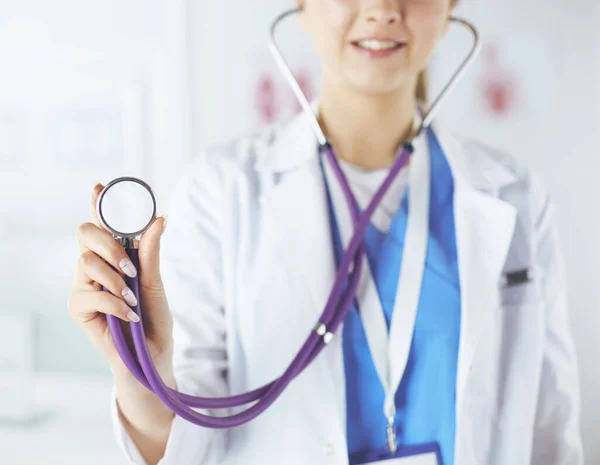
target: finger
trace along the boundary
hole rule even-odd
[[[83,271],[78,263],[76,267],[75,274],[72,285],[72,289],[77,292],[97,290],[102,290],[102,285],[96,282],[91,278]],[[85,253],[90,251],[86,251]]]
[[[138,302],[138,298],[128,286],[122,276],[112,268],[102,259],[92,251],[88,251],[80,255],[78,266],[78,276],[83,285],[89,285],[90,282],[94,282],[104,287],[114,295],[131,307],[135,307]]]
[[[97,183],[94,187],[92,191],[90,207],[90,217],[92,221],[97,227],[102,228],[102,226],[99,220],[97,213],[97,200],[104,187],[101,183]]]
[[[161,282],[160,271],[159,255],[160,249],[160,238],[166,227],[167,219],[166,215],[156,218],[150,227],[142,236],[139,243],[139,254],[140,266],[144,271],[144,283]]]
[[[124,273],[134,279],[137,275],[137,271],[131,260],[122,246],[106,231],[99,228],[95,225],[91,223],[84,223],[77,229],[77,239],[83,254],[87,249],[97,254],[116,269]]]
[[[112,315],[126,322],[139,322],[139,318],[131,308],[121,300],[108,292],[102,291],[90,291],[88,292],[81,292],[75,293],[71,296],[69,304],[69,310],[73,318],[78,322],[84,324],[92,320],[97,317],[99,313],[107,315]]]

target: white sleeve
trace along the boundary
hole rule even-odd
[[[554,216],[552,203],[547,196],[535,224],[536,237],[535,248],[538,263],[544,274],[542,284],[542,295],[546,311],[545,318],[545,346],[536,414],[531,465],[583,465],[583,454],[579,423],[580,419],[580,398],[578,372],[576,355],[568,317],[566,284],[563,261],[559,244],[557,229],[554,223]]]
[[[206,397],[222,397],[228,395],[227,374],[228,367],[225,342],[226,328],[223,304],[221,248],[223,203],[221,193],[222,180],[210,154],[202,154],[186,167],[186,172],[176,186],[169,207],[168,225],[161,239],[160,266],[170,308],[173,318],[174,350],[174,372],[179,391],[188,394]],[[214,430],[197,426],[177,416],[173,421],[165,455],[158,465],[202,465],[219,461],[225,452],[226,430]],[[116,402],[113,397],[113,420],[118,441],[130,464],[146,465],[135,445],[120,423]],[[227,410],[207,411],[201,413],[221,416],[231,413]]]

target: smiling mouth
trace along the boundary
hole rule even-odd
[[[390,40],[385,40],[367,39],[353,42],[352,43],[354,46],[367,51],[379,52],[384,51],[391,51],[399,49],[405,46],[405,43],[398,42]]]

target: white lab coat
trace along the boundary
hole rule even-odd
[[[316,154],[317,143],[304,114],[287,124],[203,153],[191,162],[176,189],[169,210],[169,224],[162,240],[161,267],[175,324],[175,366],[179,389],[187,393],[206,396],[223,396],[254,389],[280,376],[313,328],[329,294],[335,270],[324,188]],[[456,392],[457,411],[455,465],[579,465],[583,462],[579,426],[579,390],[576,358],[568,321],[563,270],[550,199],[539,181],[510,158],[477,144],[460,140],[438,125],[433,126],[455,177],[455,218],[462,299],[461,331]],[[339,335],[265,413],[248,424],[232,430],[207,430],[175,418],[162,465],[245,464],[347,465],[344,368]],[[535,273],[533,281],[513,287],[502,287],[502,272],[530,267]],[[132,464],[144,462],[119,423],[114,402],[112,407],[118,439]]]

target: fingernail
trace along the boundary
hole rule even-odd
[[[129,288],[125,288],[122,292],[122,295],[129,306],[133,307],[137,306],[138,301],[134,293]]]
[[[132,310],[130,310],[127,315],[127,318],[131,321],[137,323],[140,321],[140,317]]]
[[[130,259],[124,259],[120,262],[119,266],[122,271],[128,276],[131,278],[135,278],[137,275],[137,271],[134,266]]]
[[[164,220],[163,221],[163,228],[161,234],[162,235],[165,231],[167,226],[168,220],[168,214],[164,214],[166,215],[163,215]]]

